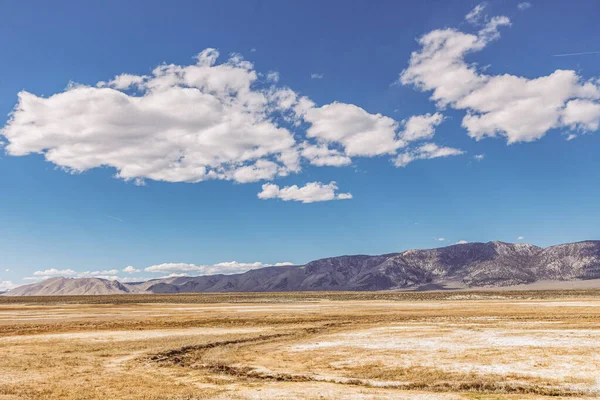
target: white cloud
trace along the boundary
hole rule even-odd
[[[257,195],[261,199],[271,199],[278,198],[284,201],[299,201],[303,203],[309,203],[336,200],[352,199],[351,193],[337,193],[338,187],[336,183],[332,181],[328,184],[324,184],[320,182],[311,182],[302,187],[295,185],[280,188],[278,185],[269,183],[262,185],[262,191]]]
[[[151,279],[160,279],[169,277],[186,276],[210,275],[217,274],[229,274],[242,273],[254,269],[273,266],[280,267],[294,265],[292,262],[279,262],[272,264],[257,262],[248,263],[233,261],[228,262],[223,262],[212,265],[199,265],[187,263],[165,263],[150,266],[144,269],[147,272],[168,274],[159,278],[153,278],[134,276],[120,277],[118,269],[78,272],[71,270],[58,270],[54,269],[43,271],[37,271],[34,276],[22,278],[26,281],[38,282],[56,276],[72,276],[78,278],[97,278],[125,282],[136,282],[145,281]],[[130,266],[128,266],[121,271],[129,274],[141,272],[140,270]]]
[[[478,161],[482,161],[485,157],[485,155],[483,154],[478,154],[474,156],[474,159]]]
[[[486,23],[476,34],[463,33],[454,29],[441,29],[430,32],[419,39],[420,49],[412,53],[408,67],[400,74],[400,83],[407,85],[413,85],[420,90],[432,92],[431,99],[441,108],[449,106],[466,112],[461,125],[467,129],[469,136],[479,140],[485,137],[506,136],[508,143],[526,142],[541,139],[550,129],[565,127],[573,130],[588,131],[597,130],[600,117],[600,110],[597,106],[600,98],[600,88],[597,81],[585,81],[573,70],[557,70],[550,75],[531,79],[508,74],[498,75],[486,75],[474,65],[465,62],[465,56],[481,50],[500,37],[499,27],[510,25],[510,20],[505,16],[485,17]]]
[[[130,88],[133,86],[141,87],[146,79],[149,77],[145,76],[139,76],[128,74],[122,74],[117,76],[112,80],[108,82],[107,86],[120,90],[125,90]],[[103,82],[96,86],[103,87]]]
[[[274,71],[270,71],[266,76],[267,81],[269,81],[275,83],[279,81],[280,77],[279,72]]]
[[[230,274],[242,273],[250,270],[272,266],[282,266],[293,265],[292,263],[286,262],[281,262],[274,264],[267,264],[260,262],[245,263],[243,262],[231,261],[229,262],[223,262],[212,265],[200,265],[181,263],[166,263],[152,266],[145,268],[145,271],[156,273],[172,273],[166,277],[183,276],[190,274],[199,275]]]
[[[450,29],[432,31],[420,38],[418,42],[421,46],[420,51],[412,52],[408,68],[400,74],[400,82],[405,85],[411,84],[423,91],[433,91],[431,99],[437,102],[439,106],[443,107],[460,99],[477,87],[483,79],[477,73],[474,68],[466,64],[463,60],[465,53],[482,48],[486,45],[477,36],[466,34]]]
[[[520,236],[516,239],[519,240],[523,240],[526,239],[522,236]]]
[[[246,268],[247,269],[252,269],[261,268],[265,266],[266,265],[260,262],[246,263],[242,263],[235,261],[230,261],[228,262],[221,262],[213,265],[213,267],[216,267],[226,269],[233,269],[237,270]]]
[[[203,271],[206,266],[199,266],[194,264],[182,263],[162,263],[164,264],[153,265],[146,268],[145,267],[145,271],[150,272],[196,272]]]
[[[16,288],[14,287],[18,287],[11,281],[0,281],[0,292],[6,291]]]
[[[499,38],[500,34],[498,28],[502,26],[507,26],[511,25],[510,18],[503,16],[495,16],[488,20],[484,27],[480,30],[478,34],[480,38],[484,43],[484,45],[490,42]]]
[[[443,118],[440,113],[411,117],[404,121],[404,132],[398,133],[399,122],[380,114],[371,114],[359,106],[337,102],[321,106],[285,87],[276,87],[280,75],[274,71],[263,75],[255,71],[253,64],[234,53],[226,62],[218,63],[219,52],[214,49],[206,49],[199,54],[192,65],[161,64],[148,75],[120,74],[111,80],[99,82],[94,86],[71,84],[62,92],[45,97],[23,91],[18,94],[18,102],[7,123],[0,132],[7,140],[6,153],[15,157],[41,153],[46,160],[71,173],[79,173],[93,168],[108,167],[116,170],[116,177],[143,187],[147,180],[194,183],[212,179],[231,180],[242,183],[268,181],[301,171],[305,160],[316,166],[343,166],[352,164],[352,157],[393,156],[411,140],[430,138]]]
[[[309,109],[304,116],[304,120],[311,124],[306,133],[307,137],[316,139],[319,143],[336,143],[343,147],[346,156],[372,156],[395,153],[398,148],[403,146],[403,142],[396,140],[396,131],[399,124],[391,118],[378,114],[371,114],[356,105],[335,102],[324,106]]]
[[[238,169],[233,173],[233,178],[238,182],[243,183],[256,182],[262,180],[268,180],[272,179],[279,174],[279,175],[283,176],[287,175],[287,171],[274,162],[266,160],[259,160],[252,165],[245,166]]]
[[[281,266],[291,266],[295,264],[291,262],[278,262],[272,265],[277,267]]]
[[[189,276],[188,274],[184,273],[172,273],[167,275],[159,277],[158,279],[164,279],[169,278],[180,277]]]
[[[436,126],[442,123],[443,119],[444,119],[442,113],[428,114],[413,116],[404,121],[404,129],[400,136],[406,142],[428,139],[432,138],[434,135]]]
[[[345,166],[351,164],[352,162],[351,158],[346,155],[341,151],[336,149],[331,149],[327,144],[315,145],[305,142],[301,151],[302,156],[308,160],[312,165],[321,166]]]
[[[77,275],[79,277],[105,277],[110,276],[111,278],[114,277],[119,274],[119,270],[115,269],[110,269],[112,270],[104,270],[90,271],[78,272]]]
[[[119,277],[117,276],[115,280],[126,283],[133,282],[139,282],[146,281],[152,279],[156,279],[156,278],[131,276],[125,277]]]
[[[598,130],[600,122],[600,104],[586,100],[576,99],[568,102],[563,112],[562,118],[561,122],[572,130],[577,130],[585,132],[595,131]]]
[[[35,271],[33,275],[36,276],[50,277],[51,276],[70,276],[75,275],[78,273],[77,272],[71,269],[66,269],[60,270],[54,268],[41,271]]]
[[[122,278],[118,276],[119,272],[117,269],[89,271],[78,272],[71,269],[60,270],[54,269],[49,269],[47,270],[34,272],[34,276],[22,278],[23,280],[36,282],[48,279],[54,277],[65,277],[88,278],[97,278],[111,280],[125,281],[129,278]]]
[[[517,8],[522,11],[532,7],[532,4],[529,2],[522,2],[517,5]]]
[[[438,241],[442,242],[446,240],[445,238],[441,237],[437,238],[433,238],[437,241]]]
[[[311,73],[310,77],[312,78],[310,79],[323,79],[324,75],[325,74],[319,73]]]
[[[490,77],[487,83],[458,102],[456,106],[469,110],[463,120],[463,125],[468,131],[471,137],[478,139],[488,136],[492,137],[501,134],[507,137],[508,143],[527,142],[539,139],[545,135],[548,130],[559,127],[579,127],[583,131],[597,128],[600,117],[600,107],[594,109],[593,102],[578,100],[567,101],[586,89],[578,83],[579,79],[574,71],[563,71],[559,70],[548,76],[532,79],[523,78],[509,75]]]
[[[113,270],[94,271],[90,273],[93,274],[98,275],[111,274],[117,274],[120,272],[116,269],[111,269]]]
[[[482,3],[476,6],[465,16],[465,20],[470,23],[475,25],[480,23],[485,16],[484,12],[485,10],[485,5],[486,4]]]
[[[215,64],[219,53],[213,49],[207,49],[198,55],[196,64],[184,66],[170,64],[156,67],[150,77],[119,76],[105,87],[72,86],[65,91],[46,98],[23,91],[19,95],[19,102],[2,133],[8,140],[6,151],[11,155],[19,156],[34,153],[43,153],[47,160],[69,171],[78,172],[104,166],[116,168],[118,177],[126,180],[145,179],[173,182],[197,182],[209,179],[236,179],[236,171],[246,167],[255,167],[259,161],[276,163],[279,168],[275,174],[298,170],[297,166],[284,162],[290,158],[287,153],[294,152],[295,140],[289,131],[275,122],[275,117],[285,111],[272,99],[270,91],[255,89],[257,74],[250,63],[235,54],[224,64]],[[133,95],[119,91],[133,82],[138,85],[141,94]],[[243,171],[239,176],[246,179]]]
[[[11,272],[12,270],[7,268],[6,270],[5,268],[5,272]]]
[[[416,148],[400,154],[395,158],[394,163],[397,167],[403,167],[416,160],[431,159],[465,154],[464,151],[455,148],[445,147],[441,147],[433,143],[427,143]]]
[[[269,264],[265,264],[260,262],[246,263],[234,261],[228,262],[223,262],[215,264],[208,268],[206,274],[230,274],[241,273],[250,270],[271,266],[273,266]],[[288,265],[284,263],[282,265],[280,262],[278,266]]]
[[[468,241],[464,240],[460,240],[455,243],[456,244],[465,244],[469,243]]]

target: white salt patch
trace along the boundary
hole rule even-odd
[[[581,301],[574,301],[556,302],[549,301],[545,302],[520,302],[508,303],[515,305],[533,306],[556,307],[600,307],[600,302],[596,301],[589,301],[585,302]]]
[[[304,351],[335,347],[345,347],[375,350],[379,349],[383,350],[387,349],[433,351],[444,350],[453,351],[482,348],[523,347],[569,348],[576,347],[600,347],[600,330],[561,330],[557,329],[507,330],[487,329],[481,328],[477,330],[459,329],[450,330],[439,325],[428,327],[424,326],[416,327],[401,326],[385,328],[376,328],[338,335],[327,336],[318,342],[296,344],[289,348],[293,351]],[[423,332],[431,332],[432,335],[423,336]]]

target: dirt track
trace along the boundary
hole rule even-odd
[[[346,300],[338,293],[323,296],[260,294],[239,296],[254,302],[240,302],[230,295],[229,302],[136,303],[105,298],[103,304],[93,304],[99,300],[82,299],[84,304],[75,304],[73,299],[50,299],[0,305],[0,399],[104,399],[299,398],[530,399],[557,396],[568,398],[596,398],[600,390],[600,297],[594,292],[554,298],[551,291],[528,295],[482,294],[450,298],[445,294],[412,294],[415,298],[358,300],[351,293]]]

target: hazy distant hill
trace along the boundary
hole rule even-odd
[[[16,296],[33,296],[56,295],[103,295],[132,293],[133,292],[128,286],[117,281],[113,281],[97,278],[65,278],[60,277],[49,279],[41,282],[16,288],[6,293],[5,295]]]
[[[411,250],[403,252],[376,256],[358,255],[327,258],[313,261],[301,266],[268,267],[249,271],[243,274],[169,278],[133,284],[127,284],[95,278],[54,278],[38,283],[17,288],[5,294],[14,296],[29,295],[74,295],[145,293],[276,291],[379,290],[410,288],[436,288],[445,285],[464,287],[497,287],[531,283],[543,280],[560,280],[564,281],[600,279],[600,241],[585,241],[542,248],[527,244],[514,244],[498,242],[459,244],[430,250]]]

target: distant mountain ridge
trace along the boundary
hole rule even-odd
[[[332,257],[316,260],[300,266],[267,267],[248,271],[240,274],[166,278],[137,283],[123,283],[96,278],[54,278],[38,283],[18,287],[3,295],[11,296],[119,294],[138,293],[238,292],[307,291],[345,290],[356,291],[388,290],[409,288],[454,286],[471,288],[512,286],[546,280],[566,281],[600,279],[600,241],[588,241],[564,244],[543,248],[527,244],[516,244],[494,241],[495,242],[458,244],[429,250],[410,250],[402,252],[375,256],[361,255]]]
[[[57,277],[48,279],[38,283],[18,287],[4,294],[10,296],[38,296],[61,295],[101,295],[120,294],[135,293],[125,284],[117,281],[113,281],[99,278],[69,278]]]

